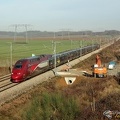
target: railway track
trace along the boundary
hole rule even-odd
[[[10,100],[11,99],[12,99],[20,94],[21,94],[27,90],[28,90],[33,87],[36,86],[44,81],[46,81],[50,78],[54,77],[55,76],[53,72],[54,70],[52,71],[47,71],[46,73],[40,74],[40,75],[33,78],[32,77],[29,83],[29,80],[25,82],[19,83],[12,83],[10,80],[10,75],[5,75],[7,76],[0,77],[0,105],[4,104],[5,102]],[[88,54],[89,55],[82,56],[82,57],[70,62],[70,65],[73,66],[77,63],[78,63],[91,56],[91,55],[96,53],[100,51],[106,47],[110,45],[111,44],[107,45],[103,47],[102,47],[98,50]],[[63,66],[57,68],[59,72],[63,67],[65,65],[61,65]]]
[[[10,74],[0,77],[0,92],[2,92],[12,87],[13,87],[19,83],[12,83],[10,80]]]
[[[0,82],[10,79],[10,74],[0,77]]]

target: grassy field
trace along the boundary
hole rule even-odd
[[[84,37],[86,38],[72,39],[74,38],[68,39],[51,38],[35,39],[28,39],[27,43],[24,42],[26,42],[23,38],[21,39],[17,39],[14,43],[14,40],[12,39],[0,39],[0,67],[6,66],[10,66],[11,62],[13,65],[17,60],[22,58],[31,57],[33,53],[34,54],[36,55],[43,54],[53,54],[55,49],[55,44],[54,44],[56,41],[56,53],[57,53],[68,50],[73,49],[79,48],[84,46],[92,44],[97,43],[103,44],[106,43],[105,37],[102,37],[101,39],[97,37],[90,37],[92,38]]]

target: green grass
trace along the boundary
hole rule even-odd
[[[9,64],[11,58],[12,56],[12,61],[13,63],[19,59],[29,57],[33,56],[31,55],[33,54],[37,55],[42,54],[53,54],[54,52],[54,44],[53,40],[31,40],[26,44],[21,43],[19,42],[20,43],[15,43],[9,40],[0,40],[0,63],[2,64],[4,61],[4,64]],[[78,48],[80,47],[80,42],[78,41],[74,41],[62,40],[64,41],[60,40],[62,41],[56,41],[56,52],[58,53],[66,50]],[[84,41],[83,46],[86,44],[89,44],[89,42],[85,43]]]
[[[33,53],[34,54],[36,55],[43,54],[53,54],[54,52],[54,41],[56,41],[56,53],[57,53],[68,50],[78,48],[82,45],[82,47],[88,45],[96,43],[99,43],[100,40],[95,38],[81,38],[76,40],[72,39],[68,40],[60,40],[56,38],[57,39],[48,39],[48,40],[43,38],[43,40],[29,39],[27,44],[21,42],[25,42],[25,40],[17,40],[18,43],[13,42],[13,40],[7,39],[0,39],[0,66],[9,66],[11,63],[11,57],[12,59],[12,64],[14,64],[17,60],[22,58],[31,57]],[[104,41],[104,38],[102,38],[102,41]]]
[[[18,58],[31,56],[33,54],[31,53],[38,54],[53,54],[54,48],[54,44],[53,46],[52,41],[48,40],[50,41],[45,40],[41,41],[37,41],[33,40],[34,41],[31,41],[27,44],[12,43],[12,52],[13,58]],[[11,48],[10,50],[10,44],[11,43],[7,42],[0,41],[0,50],[1,58],[3,59],[8,57],[11,51],[10,52]],[[70,49],[70,45],[69,41],[57,41],[56,46],[56,51],[58,52],[66,50],[66,49]]]

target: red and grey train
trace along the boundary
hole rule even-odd
[[[21,82],[27,79],[36,73],[34,72],[37,71],[38,68],[41,67],[43,67],[43,65],[45,66],[45,64],[43,62],[46,61],[52,57],[52,55],[48,55],[44,54],[43,55],[39,55],[23,59],[18,60],[15,64],[12,70],[11,79],[12,82]],[[40,62],[41,64],[41,65],[40,67]],[[42,66],[42,62],[43,63],[43,64]]]
[[[56,61],[56,66],[62,65],[63,64],[67,62],[69,61],[67,60],[71,61],[79,57],[96,50],[100,48],[100,45],[99,44],[95,44],[93,45],[92,45],[81,48],[76,49],[63,52],[59,53],[55,55],[50,55],[44,54],[35,56],[28,58],[18,60],[15,64],[12,71],[11,77],[11,81],[14,82],[21,82],[31,77],[44,72],[48,70],[53,69],[55,65],[55,59]],[[56,56],[56,60],[55,58]]]

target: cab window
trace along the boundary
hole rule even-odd
[[[22,68],[22,65],[21,64],[17,64],[16,63],[15,68],[20,69]]]

